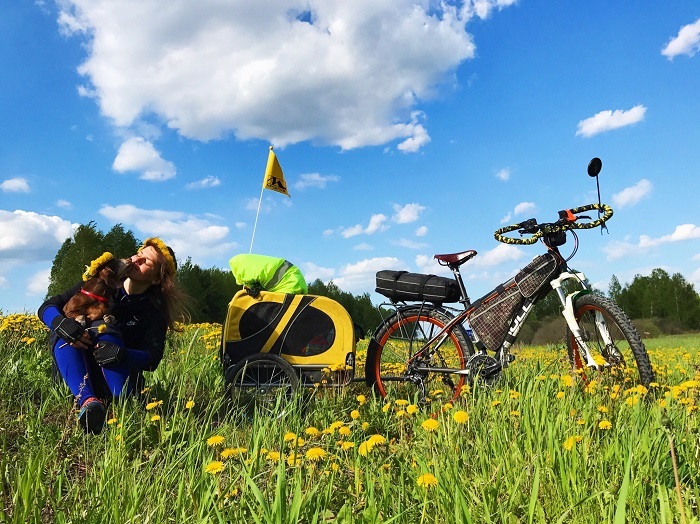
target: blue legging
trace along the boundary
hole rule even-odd
[[[106,389],[114,397],[131,394],[134,389],[137,371],[127,364],[114,365],[107,368],[98,366],[94,360],[90,349],[82,350],[69,345],[64,340],[59,338],[55,344],[53,354],[58,369],[73,395],[81,402],[90,397],[103,397]],[[112,334],[99,335],[98,340],[105,340],[123,346],[122,339]]]

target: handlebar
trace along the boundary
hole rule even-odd
[[[544,235],[557,233],[574,229],[591,229],[602,225],[613,216],[613,209],[609,206],[605,204],[590,204],[575,208],[559,211],[559,220],[552,223],[539,223],[533,218],[520,223],[504,227],[499,229],[494,232],[494,238],[500,242],[508,244],[530,245],[535,243]],[[584,218],[590,219],[590,217],[575,215],[592,210],[596,210],[604,214],[596,220],[592,220],[589,222],[577,223],[577,220]],[[528,238],[514,238],[504,236],[504,233],[512,232],[517,230],[521,234],[531,234],[532,236]]]

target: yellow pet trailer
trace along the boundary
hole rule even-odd
[[[354,378],[356,333],[352,319],[344,307],[334,300],[323,296],[274,292],[243,289],[235,294],[229,305],[222,334],[221,359],[224,367],[226,384],[234,400],[243,408],[272,410],[282,400],[289,400],[300,385],[339,386],[348,384]]]

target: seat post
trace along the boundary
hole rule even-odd
[[[462,303],[465,308],[469,306],[471,302],[466,290],[466,288],[460,273],[458,264],[450,264],[449,266],[453,273],[458,284],[460,289],[461,295],[459,302]]]

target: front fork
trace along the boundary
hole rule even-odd
[[[556,292],[559,298],[563,308],[563,315],[572,334],[588,367],[591,367],[599,370],[602,367],[595,361],[585,340],[581,329],[575,317],[574,308],[574,302],[577,297],[584,293],[591,293],[588,281],[583,273],[563,272],[559,277],[551,282],[552,287]],[[595,316],[598,332],[602,337],[606,347],[612,346],[612,339],[605,323],[603,315],[599,311],[595,311]],[[583,289],[567,295],[565,294],[561,284],[567,280],[574,280],[580,284]]]

